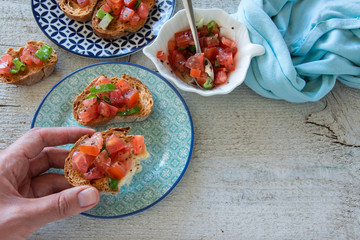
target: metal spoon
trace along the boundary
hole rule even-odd
[[[186,12],[186,16],[187,16],[194,41],[195,45],[196,53],[201,53],[201,50],[198,36],[195,22],[194,17],[194,12],[191,0],[182,0]],[[205,71],[211,79],[211,86],[213,85],[214,77],[214,72],[213,67],[210,61],[210,60],[205,57],[204,56],[204,61]],[[192,81],[196,83],[200,88],[204,88],[197,82],[196,78],[192,78]]]

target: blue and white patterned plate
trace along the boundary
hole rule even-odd
[[[112,58],[125,56],[138,51],[153,41],[157,36],[160,29],[167,20],[171,18],[175,7],[175,0],[156,0],[156,4],[150,11],[147,22],[138,32],[127,35],[115,40],[106,40],[99,37],[93,33],[91,22],[79,22],[68,18],[59,7],[56,0],[31,0],[32,6],[33,14],[39,26],[46,36],[59,46],[71,52],[81,56],[92,58]]]
[[[82,126],[72,117],[72,104],[78,94],[94,79],[103,73],[108,77],[120,76],[124,73],[139,79],[146,85],[152,93],[154,104],[152,113],[145,121],[119,124],[110,124],[94,128],[98,131],[103,131],[111,127],[131,127],[129,134],[133,135],[140,134],[145,135],[145,143],[151,157],[141,162],[143,168],[141,172],[135,175],[129,186],[123,186],[119,194],[115,195],[101,195],[99,204],[92,209],[84,213],[84,215],[103,218],[112,218],[128,216],[146,209],[152,206],[164,198],[177,184],[185,172],[191,157],[194,137],[192,119],[187,106],[180,94],[168,81],[158,74],[144,67],[131,63],[112,61],[103,63],[94,64],[80,69],[70,74],[61,80],[49,91],[40,104],[34,116],[31,127]],[[63,173],[63,170],[53,170],[52,172]],[[72,145],[67,145],[63,147],[70,149]]]

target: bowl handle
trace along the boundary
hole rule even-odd
[[[247,50],[248,51],[252,52],[251,53],[251,57],[260,56],[258,55],[263,55],[265,52],[265,50],[263,46],[261,45],[255,44],[251,44]]]

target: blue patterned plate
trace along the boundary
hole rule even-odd
[[[138,32],[127,35],[115,40],[105,40],[95,35],[92,30],[91,21],[84,23],[69,19],[62,11],[59,7],[56,0],[31,0],[32,6],[33,14],[39,26],[46,36],[59,46],[66,50],[81,56],[92,58],[112,58],[125,56],[131,54],[140,50],[154,40],[163,24],[172,16],[175,6],[175,0],[156,0],[156,4],[150,11],[147,22]]]
[[[180,94],[168,81],[158,74],[144,67],[131,63],[112,61],[103,63],[94,64],[80,69],[70,74],[60,81],[49,91],[40,104],[34,116],[31,127],[81,126],[72,116],[72,103],[80,92],[94,79],[103,73],[108,77],[120,76],[124,73],[140,79],[152,92],[154,103],[153,111],[145,121],[139,122],[115,124],[110,124],[95,128],[99,132],[111,127],[121,127],[130,126],[130,135],[141,134],[145,136],[145,143],[151,157],[141,162],[143,167],[142,171],[134,176],[129,186],[123,186],[120,193],[115,196],[109,195],[101,195],[100,202],[97,206],[83,214],[88,216],[106,218],[124,217],[144,210],[152,206],[164,198],[177,184],[185,172],[191,157],[193,144],[193,126],[191,116],[187,106]],[[67,145],[63,147],[70,149],[72,145]],[[62,169],[52,171],[63,173]]]

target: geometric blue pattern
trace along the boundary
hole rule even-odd
[[[147,68],[131,63],[115,61],[110,61],[91,65],[80,69],[70,74],[61,80],[49,91],[40,104],[34,116],[31,127],[82,126],[72,117],[72,104],[78,94],[94,79],[101,74],[111,77],[119,77],[124,73],[139,79],[148,87],[152,94],[154,102],[153,111],[145,121],[115,124],[108,124],[98,127],[91,127],[98,131],[103,131],[111,127],[130,127],[129,135],[144,134],[146,144],[150,157],[142,162],[142,171],[134,176],[129,186],[123,186],[119,194],[115,195],[101,195],[99,204],[83,214],[88,216],[106,218],[124,217],[144,210],[152,206],[161,200],[174,188],[185,172],[191,157],[194,138],[194,131],[191,116],[187,106],[180,94],[168,81],[158,74]],[[70,149],[72,145],[67,145],[63,147]],[[50,170],[54,172],[62,172],[58,170]]]
[[[59,46],[66,50],[78,55],[91,58],[112,58],[125,56],[138,51],[153,41],[158,34],[160,29],[167,20],[171,18],[175,7],[175,0],[156,0],[156,4],[150,11],[146,24],[140,29],[136,33],[132,33],[115,40],[107,40],[99,37],[93,33],[91,21],[85,22],[79,22],[68,18],[58,6],[57,0],[32,0],[32,9],[34,17],[40,28],[49,39]]]

